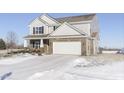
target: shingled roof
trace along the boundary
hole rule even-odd
[[[87,15],[73,16],[60,18],[56,18],[57,21],[61,23],[68,22],[76,22],[85,21],[89,21],[93,19],[93,17],[97,14],[87,14]]]

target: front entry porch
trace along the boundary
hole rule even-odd
[[[41,40],[30,40],[30,46],[29,44],[30,48],[32,48],[39,49],[41,46]]]
[[[25,46],[24,44],[25,48],[36,49],[43,49],[44,53],[48,53],[49,45],[49,39],[29,39],[31,40],[26,40],[25,42]]]

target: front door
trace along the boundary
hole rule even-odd
[[[38,41],[37,40],[34,44],[34,48],[39,49],[40,47],[40,42]]]

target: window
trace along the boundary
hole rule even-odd
[[[55,31],[56,30],[56,26],[53,26],[53,30]]]
[[[44,32],[44,26],[40,27],[33,27],[33,34],[43,34]]]
[[[36,34],[38,34],[38,30],[39,30],[37,26],[36,28]]]
[[[42,34],[42,27],[39,27],[39,34]]]

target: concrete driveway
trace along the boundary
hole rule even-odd
[[[78,56],[64,55],[48,55],[44,56],[38,56],[32,59],[25,60],[19,63],[10,65],[0,65],[0,76],[6,73],[11,72],[13,72],[11,73],[13,74],[6,79],[22,80],[26,79],[32,75],[38,72],[46,71],[58,68],[61,68],[65,64],[74,60],[78,58]]]

